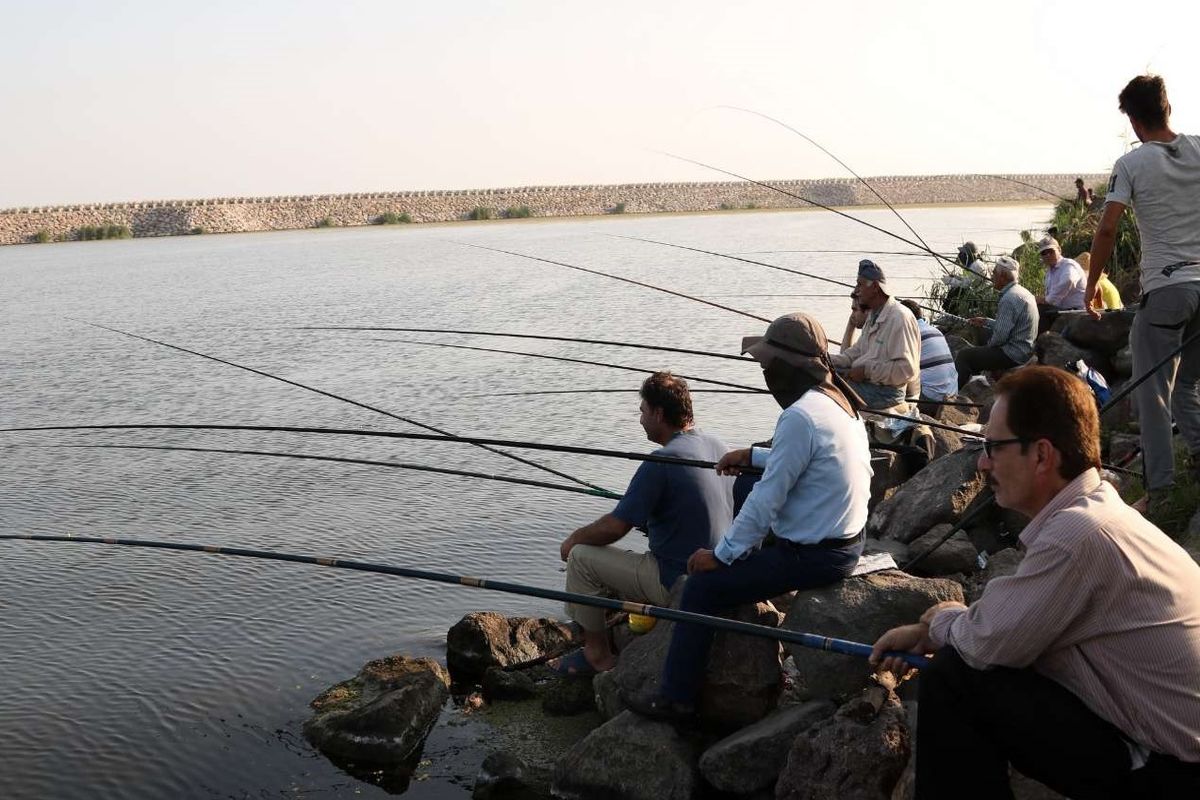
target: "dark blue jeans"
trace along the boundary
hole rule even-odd
[[[855,567],[863,549],[862,540],[853,545],[831,548],[808,546],[797,547],[782,541],[754,552],[729,566],[689,576],[684,586],[680,608],[685,611],[708,614],[729,610],[737,606],[774,597],[793,590],[813,588],[833,583],[847,576]],[[694,703],[703,679],[714,628],[686,623],[675,623],[663,674],[662,693],[666,699],[683,704]]]

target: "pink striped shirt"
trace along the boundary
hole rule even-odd
[[[1123,502],[1111,485],[1103,482],[1092,468],[1065,486],[1030,522],[1020,537],[1026,552],[1016,574],[991,580],[981,598],[968,609],[949,609],[936,614],[929,629],[935,646],[953,645],[965,662],[978,669],[994,666],[1031,667],[1070,690],[1099,716],[1115,725],[1137,745],[1190,762],[1200,762],[1200,568],[1187,552]]]

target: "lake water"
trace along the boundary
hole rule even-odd
[[[763,331],[759,321],[603,278],[463,246],[470,243],[514,250],[666,286],[770,318],[798,308],[813,312],[840,339],[848,300],[839,286],[711,256],[612,237],[629,234],[749,257],[852,282],[860,252],[908,250],[895,240],[825,212],[796,211],[389,227],[43,245],[0,248],[0,426],[145,422],[310,425],[415,430],[386,417],[233,368],[88,326],[93,321],[238,362],[462,434],[646,451],[634,393],[501,396],[524,390],[638,387],[641,375],[597,367],[400,343],[399,339],[427,339],[584,358],[758,385],[757,365],[607,347],[445,335],[303,331],[296,326],[355,325],[446,327],[616,339],[735,353],[742,336]],[[555,603],[423,582],[280,563],[127,548],[0,541],[0,798],[280,797],[383,797],[383,790],[345,775],[307,747],[300,732],[312,697],[371,659],[395,652],[443,657],[445,630],[471,610],[558,616]],[[0,532],[123,536],[330,555],[560,587],[558,543],[570,530],[611,509],[598,498],[477,480],[371,467],[247,456],[63,447],[99,443],[179,444],[407,461],[539,479],[562,480],[476,448],[447,444],[256,433],[97,432],[0,435]],[[933,247],[950,254],[967,238],[1001,253],[1019,244],[1018,230],[1045,224],[1048,205],[908,209],[902,213]],[[699,426],[738,444],[769,436],[777,410],[768,396],[696,394]],[[427,746],[427,779],[413,784],[407,797],[465,798],[487,743],[464,752],[437,731]],[[523,452],[560,470],[620,492],[636,466],[632,462]],[[919,293],[938,269],[929,257],[879,254],[894,294]],[[853,212],[880,226],[903,230],[886,210]]]

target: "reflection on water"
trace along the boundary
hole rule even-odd
[[[842,334],[844,301],[829,284],[696,253],[612,238],[609,234],[644,236],[717,251],[897,249],[888,238],[830,214],[790,212],[313,231],[0,248],[0,426],[142,422],[314,425],[413,430],[401,422],[255,375],[84,325],[78,319],[99,322],[245,364],[462,434],[628,449],[649,449],[637,424],[637,395],[632,393],[507,395],[518,391],[638,386],[636,373],[505,355],[398,344],[399,334],[301,331],[305,325],[398,325],[499,330],[633,341],[729,352],[763,325],[744,317],[591,275],[460,246],[457,240],[513,249],[706,296],[742,294],[721,301],[767,318],[801,307],[818,314],[834,339]],[[385,653],[441,656],[446,629],[467,611],[490,607],[505,613],[558,614],[551,602],[378,576],[195,554],[3,541],[0,630],[4,691],[0,692],[0,797],[384,797],[383,790],[352,779],[312,752],[299,734],[311,697]],[[539,479],[546,474],[473,447],[432,443],[283,434],[149,431],[2,435],[0,531],[125,536],[331,555],[555,586],[562,580],[556,542],[610,506],[597,498],[440,475],[317,462],[194,453],[68,448],[81,443],[135,443],[266,450],[422,463]],[[752,385],[760,379],[755,364],[587,345],[420,334],[432,339],[658,368]],[[906,217],[934,247],[948,251],[967,238],[1011,249],[1018,231],[1047,216],[1046,206],[905,210]],[[699,425],[732,443],[766,438],[777,413],[767,396],[707,393],[694,398]],[[464,763],[431,769],[406,797],[463,798],[487,746],[458,729],[438,729],[424,756]],[[525,453],[541,463],[620,492],[636,465],[561,454]],[[843,280],[853,279],[856,255],[782,252],[761,259]],[[913,293],[938,269],[928,257],[878,256],[896,293]],[[862,211],[875,224],[897,226],[886,212]]]

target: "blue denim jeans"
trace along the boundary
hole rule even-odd
[[[864,546],[861,540],[855,544],[841,547],[794,546],[783,541],[756,551],[730,565],[687,577],[679,607],[685,611],[708,614],[729,610],[741,605],[775,597],[793,590],[814,588],[833,583],[847,576],[855,568]],[[714,630],[710,627],[684,623],[675,623],[663,673],[662,694],[666,699],[679,703],[689,704],[695,701],[703,679]]]

